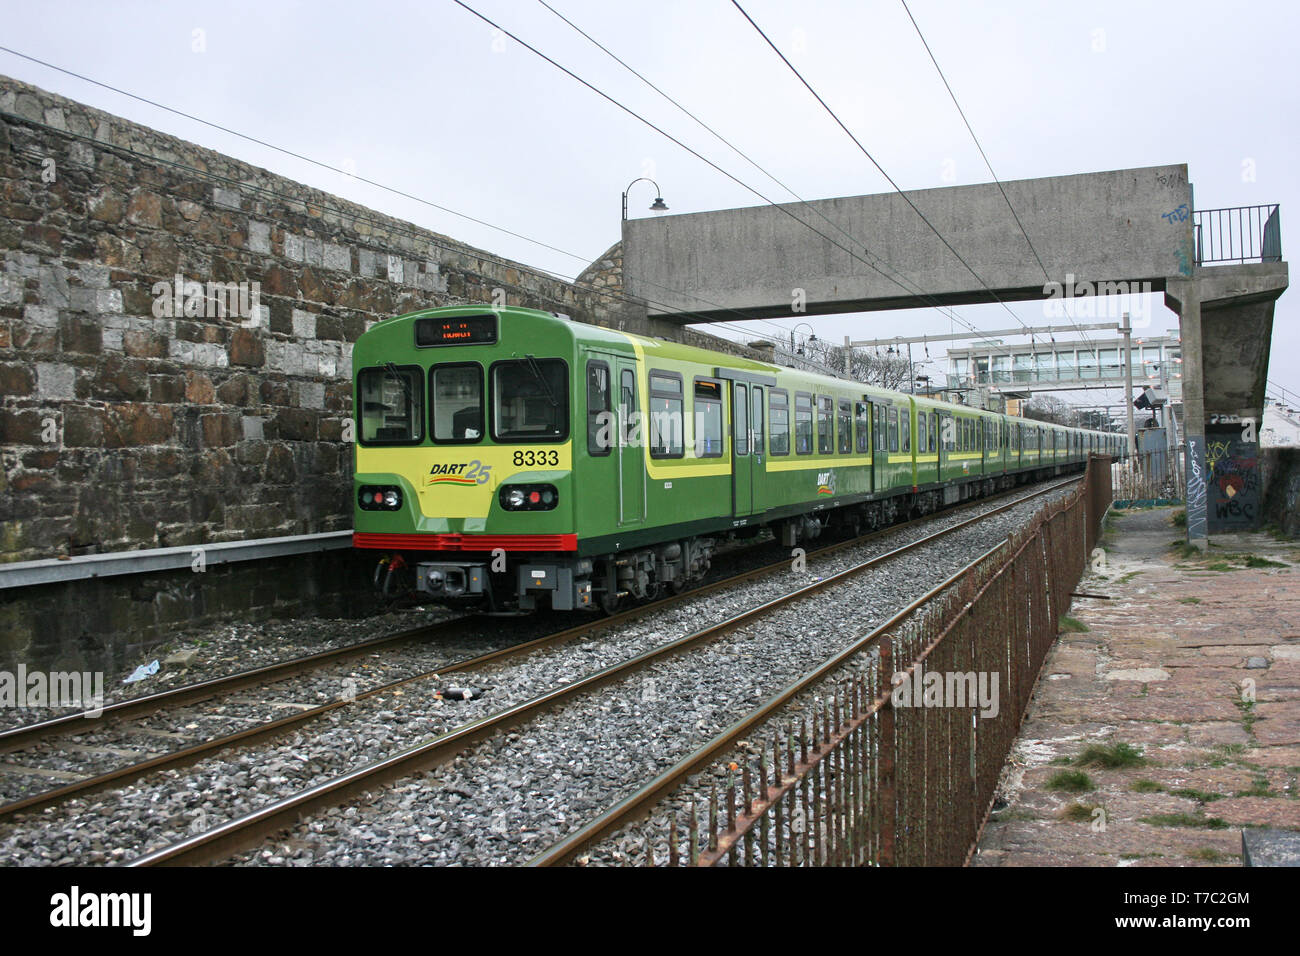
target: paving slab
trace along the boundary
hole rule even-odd
[[[1300,859],[1291,837],[1300,840],[1300,552],[1296,543],[1253,532],[1213,538],[1205,556],[1190,555],[1172,545],[1183,537],[1174,521],[1175,507],[1112,512],[1091,567],[1075,590],[1111,599],[1076,598],[1067,614],[1087,630],[1062,633],[1049,654],[1000,783],[998,797],[972,864],[979,866],[1233,866],[1243,864],[1243,843],[1256,866],[1269,855],[1277,845],[1276,859]],[[1089,746],[1095,746],[1117,766],[1080,762]],[[1264,833],[1290,835],[1251,843]]]

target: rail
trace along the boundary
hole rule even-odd
[[[842,675],[833,690],[812,707],[811,716],[778,732],[740,767],[732,764],[725,791],[710,790],[706,812],[693,802],[688,810],[671,810],[665,825],[649,828],[643,858],[675,865],[960,865],[970,860],[990,811],[999,775],[1018,730],[1040,671],[1111,500],[1110,459],[1093,456],[1083,486],[1058,506],[1048,506],[1029,526],[981,556],[810,676]],[[535,865],[571,861],[581,847],[648,810],[634,794],[596,823],[535,860]],[[754,743],[755,721],[743,721],[646,787],[659,801],[701,766],[702,752],[711,760],[744,737]],[[874,647],[879,652],[847,676],[842,668]],[[776,699],[783,702],[813,685],[807,678]],[[937,706],[926,702],[932,687],[940,692]],[[990,698],[979,691],[996,686]]]

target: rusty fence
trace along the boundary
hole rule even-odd
[[[1142,452],[1112,465],[1112,478],[1116,500],[1133,501],[1180,501],[1185,499],[1185,482],[1183,445],[1174,448]]]
[[[969,860],[983,827],[1001,773],[1042,666],[1111,500],[1110,459],[1092,458],[1085,483],[1065,499],[1043,508],[1029,525],[961,570],[932,600],[886,626],[855,666],[795,721],[788,722],[746,762],[718,769],[728,784],[675,811],[646,845],[646,857],[677,865],[713,866],[962,865]]]

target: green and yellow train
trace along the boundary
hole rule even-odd
[[[769,529],[787,548],[817,537],[833,523],[858,531],[1083,467],[1089,453],[1122,454],[1122,439],[1112,434],[1061,427],[866,386],[850,381],[587,325],[528,309],[467,306],[427,310],[384,320],[361,336],[354,347],[356,433],[354,546],[381,552],[376,578],[388,593],[418,591],[425,600],[495,611],[605,609],[688,587],[705,574],[718,541]]]

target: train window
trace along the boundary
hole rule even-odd
[[[696,379],[694,385],[695,454],[697,458],[721,457],[723,450],[723,423],[722,416],[721,387],[718,382]]]
[[[538,359],[528,356],[524,359],[498,362],[492,366],[492,432],[494,440],[519,442],[563,440],[568,434],[568,376],[566,363],[560,359]]]
[[[870,405],[866,402],[856,402],[855,407],[855,449],[860,454],[866,454],[870,452],[869,412]]]
[[[749,397],[747,385],[733,382],[732,392],[733,400],[733,427],[734,453],[738,456],[747,456],[749,452]]]
[[[852,450],[852,425],[851,406],[849,400],[838,400],[837,439],[837,449],[840,454],[850,454]]]
[[[633,369],[623,369],[620,374],[619,406],[620,436],[620,447],[634,446],[639,440],[639,412],[636,391],[636,377]]]
[[[911,429],[910,414],[910,409],[906,408],[900,411],[900,450],[903,452],[911,452],[911,438],[910,433]]]
[[[937,451],[938,441],[937,429],[938,430],[939,417],[937,413],[930,413],[929,451],[933,453]]]
[[[361,442],[365,444],[419,444],[423,439],[423,370],[414,366],[399,367],[390,363],[384,367],[363,369],[359,372],[357,381],[360,394]]]
[[[771,455],[788,455],[790,451],[788,393],[783,390],[772,390],[769,394],[770,442]]]
[[[826,396],[818,396],[818,419],[817,424],[818,454],[831,454],[834,449],[833,427],[834,413],[834,400]]]
[[[613,423],[609,365],[602,361],[590,360],[587,364],[587,445],[589,454],[593,456],[604,456],[609,454],[612,444],[612,427]]]
[[[795,392],[795,441],[797,454],[810,454],[812,450],[813,433],[812,416],[812,396],[808,393]]]
[[[479,363],[449,363],[435,366],[430,371],[431,386],[432,436],[435,443],[474,443],[480,441],[484,433],[483,410],[483,373]]]
[[[917,421],[918,428],[917,447],[919,453],[925,452],[927,447],[928,419],[928,414],[918,412]]]
[[[888,431],[889,451],[896,452],[899,450],[899,416],[898,409],[891,407],[888,411]]]
[[[752,397],[751,401],[752,413],[753,445],[752,452],[760,457],[764,451],[764,414],[763,387],[751,385],[750,389]]]
[[[649,377],[650,398],[649,449],[651,458],[680,458],[684,456],[683,387],[681,376],[675,373],[652,370]]]
[[[872,427],[875,435],[875,451],[886,452],[888,448],[887,406],[874,402],[873,407],[874,411]]]

